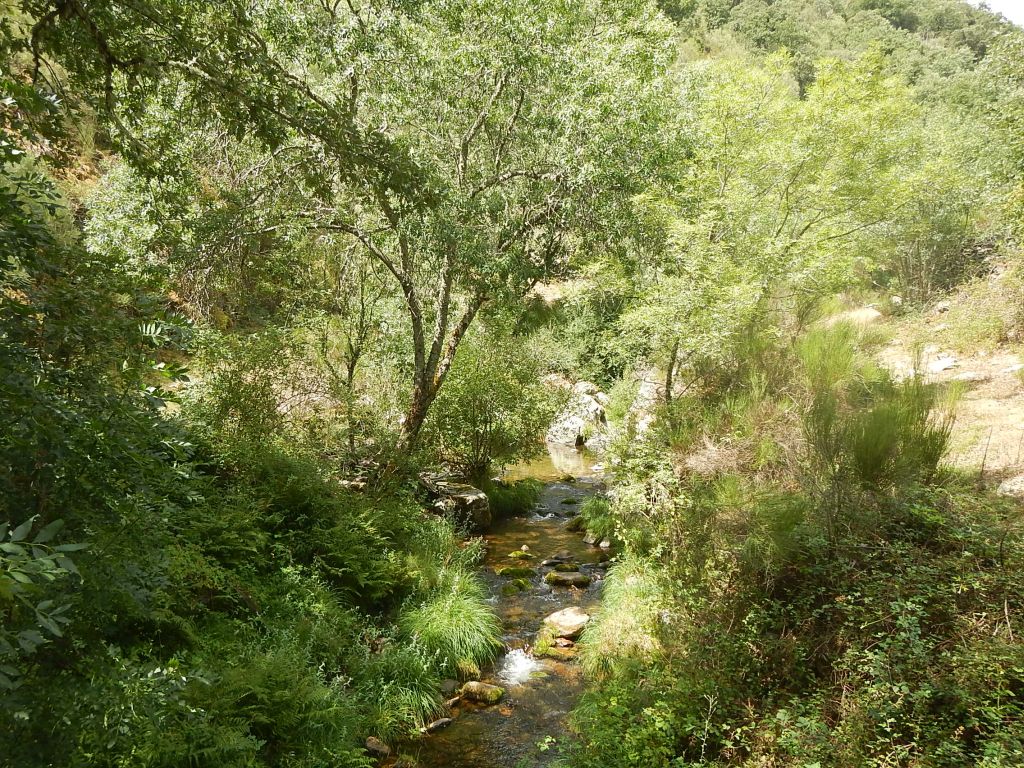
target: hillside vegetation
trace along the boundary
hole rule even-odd
[[[485,488],[498,515],[529,509],[536,490],[494,480],[504,468],[544,451],[542,436],[567,396],[553,382],[591,382],[609,393],[608,493],[581,506],[582,525],[616,546],[599,613],[579,641],[589,689],[571,717],[576,737],[555,750],[564,766],[1011,766],[1024,764],[1024,556],[1020,502],[992,489],[1019,474],[1023,380],[1013,365],[1024,337],[1024,30],[958,0],[384,0],[378,3],[274,0],[0,0],[0,766],[372,766],[366,737],[407,744],[445,710],[442,680],[474,680],[502,649],[502,630],[476,568],[485,546],[466,516],[438,514],[420,474],[440,468]],[[939,352],[971,360],[955,372],[931,364]]]

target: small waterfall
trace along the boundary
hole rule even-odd
[[[529,681],[536,671],[543,669],[542,664],[524,649],[513,649],[501,661],[495,676],[503,683],[507,685],[520,685]]]

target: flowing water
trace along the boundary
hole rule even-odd
[[[595,456],[552,445],[548,457],[515,468],[507,474],[508,479],[534,478],[544,483],[538,507],[526,516],[497,521],[485,537],[489,547],[481,570],[503,624],[506,649],[481,679],[505,688],[505,697],[494,707],[462,703],[453,707],[451,726],[425,737],[410,750],[423,768],[529,768],[550,764],[558,754],[557,746],[570,738],[566,720],[584,685],[576,663],[534,658],[531,649],[544,616],[574,604],[590,614],[597,605],[603,571],[601,550],[583,543],[581,534],[567,530],[567,524],[576,513],[579,503],[600,490],[600,467]],[[592,577],[592,584],[585,590],[548,587],[542,578],[551,568],[539,566],[542,561],[567,551],[580,566],[580,571]],[[528,565],[534,570],[529,591],[506,597],[500,591],[507,579],[495,575],[494,568],[508,565]],[[535,559],[521,561],[510,558],[508,554],[526,545]]]

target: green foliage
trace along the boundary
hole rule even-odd
[[[589,496],[580,507],[579,514],[583,527],[591,537],[598,541],[606,539],[611,540],[615,537],[615,518],[612,513],[612,505],[607,499],[599,496]]]
[[[466,675],[493,659],[501,648],[501,625],[486,599],[486,591],[475,575],[463,572],[455,574],[422,604],[403,612],[401,625],[404,633],[420,647],[440,674],[447,676],[459,674]]]
[[[434,405],[427,432],[441,459],[464,473],[473,480],[481,481],[506,464],[534,456],[542,450],[541,437],[555,412],[556,400],[550,391],[540,383],[538,363],[528,356],[520,343],[513,339],[492,338],[473,339],[464,345],[445,387]]]
[[[12,528],[8,523],[0,523],[0,616],[3,620],[0,630],[0,690],[14,688],[20,672],[18,663],[19,656],[31,654],[47,640],[40,629],[52,638],[63,637],[61,626],[71,621],[65,615],[68,605],[56,605],[53,599],[33,600],[34,595],[57,580],[79,572],[68,554],[83,549],[87,545],[68,543],[55,545],[51,542],[63,526],[63,520],[55,520],[31,535],[35,517]]]
[[[531,511],[539,503],[541,488],[540,483],[531,479],[525,479],[510,483],[498,481],[492,481],[482,484],[487,495],[492,513],[496,519],[507,517],[521,516]]]
[[[853,329],[841,325],[813,330],[794,343],[758,353],[753,374],[723,379],[723,390],[705,390],[703,410],[687,404],[693,427],[705,440],[678,444],[680,471],[664,465],[665,431],[619,456],[611,513],[628,551],[607,577],[603,604],[582,642],[584,664],[596,682],[574,714],[582,742],[572,758],[582,766],[761,763],[888,765],[895,759],[941,765],[1012,764],[1022,748],[1013,726],[1020,714],[1020,698],[998,692],[1018,676],[1020,657],[1006,610],[1022,598],[1012,573],[1024,560],[1019,516],[1012,505],[937,467],[949,439],[949,407],[938,390],[915,377],[897,383],[863,358]],[[763,432],[801,445],[769,473],[756,466],[703,467],[685,455],[702,445],[754,439]],[[782,417],[749,419],[751,403],[762,413],[782,410]],[[651,748],[644,752],[629,734],[641,732]]]
[[[584,666],[601,681],[580,709],[579,761],[605,766],[696,763],[1018,765],[1022,659],[1011,622],[1020,604],[1021,543],[1014,510],[941,470],[951,424],[944,394],[916,379],[896,383],[863,360],[864,340],[843,327],[806,331],[821,299],[841,290],[897,290],[912,304],[986,272],[1022,228],[1021,36],[988,13],[953,0],[650,0],[517,3],[426,1],[361,4],[177,0],[100,3],[6,2],[0,21],[0,754],[10,766],[365,766],[364,737],[404,738],[440,711],[440,677],[475,674],[500,648],[500,626],[473,571],[483,547],[416,506],[413,465],[430,453],[478,479],[533,452],[557,404],[537,380],[548,371],[614,385],[608,417],[623,423],[639,379],[665,382],[645,436],[630,423],[616,449],[614,494],[586,501],[579,517],[592,534],[620,540],[625,557],[609,574],[602,611],[582,642]],[[533,485],[487,487],[497,514],[519,513],[537,503]],[[1009,334],[1018,318],[973,310],[964,338]]]

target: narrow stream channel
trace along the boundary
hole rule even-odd
[[[599,458],[570,449],[551,446],[549,455],[533,463],[514,468],[506,475],[509,480],[531,477],[544,483],[538,507],[526,516],[496,521],[485,537],[489,546],[481,570],[503,624],[506,651],[481,678],[506,690],[500,703],[486,707],[463,702],[452,709],[453,724],[425,738],[412,749],[422,768],[531,768],[550,764],[557,756],[558,746],[569,737],[566,721],[584,685],[577,663],[535,658],[530,652],[544,617],[565,607],[577,606],[589,614],[597,606],[604,569],[601,561],[608,554],[582,541],[582,534],[566,529],[583,500],[601,490]],[[592,581],[586,589],[547,586],[543,578],[553,567],[541,565],[542,561],[567,554]],[[502,586],[509,580],[495,574],[496,567],[527,564],[533,570],[529,590],[510,596],[502,595]],[[519,561],[508,556],[526,545],[534,559]],[[552,746],[544,751],[537,745],[546,742]]]

